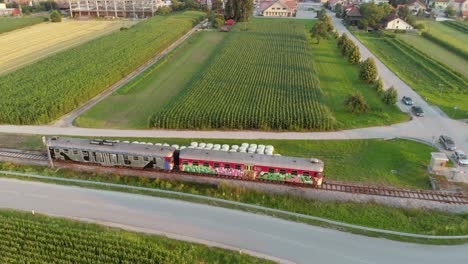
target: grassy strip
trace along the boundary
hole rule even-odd
[[[461,23],[457,21],[443,21],[442,23],[454,29],[466,34],[468,33],[468,25]]]
[[[468,52],[465,52],[464,50],[457,47],[453,45],[449,42],[439,38],[432,34],[428,32],[423,32],[421,35],[425,38],[430,40],[447,49],[451,51],[464,58],[464,59],[468,59]]]
[[[324,96],[324,101],[334,113],[337,121],[337,127],[341,129],[369,126],[387,125],[408,120],[407,114],[403,113],[394,105],[391,106],[384,104],[374,88],[368,85],[359,79],[359,66],[350,64],[337,47],[337,40],[333,38],[321,40],[320,44],[316,44],[315,40],[309,39],[310,44],[320,83]],[[370,108],[370,112],[363,114],[352,114],[346,108],[344,103],[348,96],[355,92],[359,92],[364,96]],[[311,29],[312,23],[308,23],[306,27]]]
[[[452,71],[440,63],[428,57],[411,46],[398,39],[375,33],[362,33],[354,32],[355,36],[371,50],[381,60],[394,72],[427,100],[432,104],[438,105],[445,113],[454,118],[468,118],[468,98],[467,93],[468,81],[462,77],[456,72]],[[457,112],[452,108],[455,106],[459,106]]]
[[[266,145],[274,145],[276,153],[288,156],[319,158],[325,162],[325,175],[331,180],[357,181],[374,185],[391,186],[405,188],[432,189],[426,167],[430,160],[430,152],[435,151],[433,147],[413,141],[399,139],[387,140],[376,139],[362,140],[253,140],[219,139],[187,139],[175,138],[171,139],[145,138],[118,138],[119,140],[138,141],[157,143],[165,143],[183,145],[189,145],[191,141],[202,142],[209,142],[215,144],[224,144],[239,145],[245,142]],[[6,134],[0,134],[0,148],[11,148],[44,150],[39,136],[25,136]]]
[[[0,163],[0,170],[14,171],[59,177],[129,185],[175,191],[207,196],[250,204],[324,218],[347,223],[376,228],[404,232],[431,235],[463,235],[468,234],[468,213],[460,215],[420,209],[405,209],[379,205],[374,203],[334,202],[329,202],[305,199],[301,197],[292,195],[278,195],[252,190],[237,186],[230,186],[223,184],[218,186],[156,179],[150,179],[143,177],[128,177],[113,175],[77,172],[65,169],[53,170],[46,167],[28,166],[21,166],[8,163]],[[297,219],[301,221],[317,224],[316,221]],[[272,214],[284,218],[292,217],[279,214]],[[192,201],[207,203],[207,201],[201,201],[191,198]],[[160,196],[162,195],[148,192],[142,193]],[[126,191],[141,193],[143,191],[125,190]],[[172,197],[170,198],[187,199],[186,197]],[[114,189],[114,187],[103,187],[107,189]],[[215,205],[226,206],[216,202]],[[98,186],[92,188],[102,188]],[[393,235],[389,237],[399,237]],[[386,235],[377,235],[386,237]],[[261,212],[269,214],[269,212]],[[368,232],[358,231],[362,233]]]
[[[0,18],[0,34],[29,26],[47,21],[48,20],[44,17],[23,17],[19,18]]]
[[[52,263],[59,259],[73,263],[205,263],[272,263],[272,262],[236,252],[167,238],[163,236],[149,235],[113,228],[66,219],[9,210],[0,210],[0,224],[5,232],[0,232],[0,247],[1,251],[0,258],[0,263],[17,263],[21,262],[28,263]]]

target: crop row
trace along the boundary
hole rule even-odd
[[[149,127],[185,129],[196,128],[215,129],[219,128],[244,129],[328,129],[335,127],[335,120],[333,114],[322,102],[322,95],[305,32],[304,23],[299,21],[270,21],[266,22],[255,20],[247,24],[247,31],[243,25],[239,25],[224,41],[203,71],[191,81],[181,94],[168,103],[160,112],[153,114],[149,121]]]
[[[203,13],[190,11],[166,17],[155,17],[140,23],[129,29],[120,31],[97,39],[47,58],[36,63],[4,76],[0,80],[0,123],[23,124],[35,124],[49,122],[77,107],[121,79],[156,54],[164,49],[190,29],[203,18]]]
[[[443,24],[448,26],[463,33],[468,33],[468,25],[466,24],[461,23],[463,22],[453,21],[447,20],[442,22]]]
[[[468,52],[467,52],[463,49],[460,48],[453,45],[448,41],[438,37],[428,32],[424,32],[420,35],[423,37],[443,47],[468,60]]]
[[[255,260],[247,256],[238,255],[234,253],[220,251],[197,245],[175,241],[161,237],[149,236],[103,228],[98,226],[64,220],[7,211],[0,211],[0,225],[3,229],[0,233],[0,263],[206,263],[218,263],[223,259],[234,262],[250,261]]]

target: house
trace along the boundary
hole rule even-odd
[[[408,7],[408,8],[412,13],[414,15],[418,14],[420,11],[423,12],[427,9],[427,7],[425,3],[420,0],[409,0],[406,4],[398,5],[397,8],[398,9],[405,6]]]
[[[334,10],[336,5],[339,4],[343,4],[344,2],[344,0],[328,0],[327,4],[328,8],[331,8],[329,9]]]
[[[411,30],[414,28],[413,27],[402,19],[398,17],[399,16],[395,13],[391,13],[384,19],[384,23],[383,28],[389,30]]]
[[[455,10],[456,10],[457,15],[458,15],[464,18],[467,17],[468,17],[468,0],[454,0],[454,5],[453,5]]]
[[[359,7],[356,5],[355,5],[348,9],[347,7],[345,10],[345,18],[346,22],[350,25],[357,25],[357,22],[362,19],[362,16]]]
[[[449,5],[451,0],[430,0],[430,6],[436,9],[443,10],[445,10],[448,6]]]
[[[21,15],[21,9],[19,8],[7,8],[5,3],[0,3],[0,16],[6,16],[17,15]]]
[[[295,16],[296,12],[297,4],[297,0],[275,0],[271,1],[265,1],[261,2],[260,7],[260,12],[263,16],[274,17],[290,17]]]
[[[468,0],[430,0],[430,2],[429,6],[433,7],[440,13],[438,14],[443,14],[444,10],[450,5],[453,7],[456,12],[457,17],[458,16],[467,17],[468,15]]]

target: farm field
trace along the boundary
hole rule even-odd
[[[0,58],[0,75],[13,71],[26,65],[37,61],[64,50],[73,47],[117,30],[121,27],[129,27],[136,22],[119,20],[115,21],[83,21],[65,20],[60,23],[52,23],[48,22],[3,34],[0,39],[0,52],[2,55]]]
[[[207,246],[170,239],[163,236],[149,235],[113,228],[54,217],[2,209],[0,213],[0,225],[2,229],[0,236],[0,263],[56,263],[59,259],[61,263],[204,263],[272,263],[272,262],[236,252]]]
[[[179,46],[164,58],[133,80],[75,120],[74,124],[83,127],[105,127],[124,128],[128,127],[139,128],[146,128],[148,125],[148,117],[153,113],[160,110],[164,104],[177,94],[205,67],[217,49],[216,48],[228,35],[215,32],[197,32]]]
[[[444,64],[463,75],[466,78],[468,78],[468,60],[467,60],[445,48],[415,33],[407,33],[405,34],[397,34],[397,37],[418,50],[422,52],[427,56],[436,60]]]
[[[335,127],[335,119],[331,111],[323,102],[323,95],[320,88],[304,29],[304,22],[295,20],[254,19],[246,25],[238,25],[228,35],[220,46],[219,50],[208,66],[186,88],[152,116],[149,121],[149,127],[184,129],[257,129],[290,130],[331,129]]]
[[[217,128],[274,129],[316,130],[321,128],[314,125],[315,119],[306,124],[313,117],[313,104],[297,95],[301,92],[319,98],[327,112],[333,117],[333,128],[348,128],[390,124],[406,120],[408,116],[394,107],[383,104],[374,90],[358,79],[358,67],[349,64],[340,53],[334,40],[324,41],[319,45],[313,45],[304,33],[304,22],[309,29],[313,22],[309,20],[288,21],[289,24],[279,26],[278,20],[255,20],[247,26],[252,32],[242,30],[243,26],[239,26],[234,33],[200,32],[190,38],[162,61],[151,68],[76,119],[74,124],[83,127],[148,128],[148,117],[155,113],[151,125],[160,122],[162,128],[192,128],[213,129]],[[362,115],[352,115],[345,110],[343,103],[347,95],[354,91],[361,91],[367,100],[373,111]],[[274,42],[271,38],[277,30],[285,42],[290,38],[301,47],[300,56],[292,55],[287,46],[277,43],[272,54],[265,48],[266,42]],[[248,49],[261,54],[257,57],[237,55],[245,52],[232,45],[250,39]],[[291,89],[289,85],[298,87],[300,83],[292,81],[292,76],[299,80],[315,82],[318,74],[321,89],[312,87]],[[271,74],[284,64],[289,65],[283,69],[290,69],[277,75]],[[265,33],[266,23],[273,26]],[[249,99],[250,95],[267,99]],[[301,107],[307,110],[307,115],[299,111]],[[236,57],[238,62],[231,63],[231,57]],[[288,121],[293,115],[297,116],[297,120]],[[308,57],[308,63],[304,62],[301,57]],[[289,28],[293,28],[294,35],[289,34]],[[288,60],[278,56],[282,52]],[[198,105],[197,100],[204,106],[202,110]],[[236,80],[240,76],[247,76],[241,80]],[[230,70],[224,69],[228,63]],[[311,61],[316,64],[309,67]],[[182,117],[189,121],[184,123]],[[223,71],[222,75],[215,72]]]
[[[40,23],[45,22],[45,17],[11,17],[13,18],[7,17],[0,17],[0,34],[22,28]]]
[[[396,38],[385,37],[374,33],[360,33],[354,32],[355,36],[373,52],[384,63],[403,80],[407,83],[421,95],[431,104],[437,105],[448,115],[453,118],[459,119],[468,118],[468,83],[467,79],[459,76],[449,68],[429,57],[402,41]],[[453,110],[455,106],[459,107],[457,111]]]
[[[218,139],[168,139],[146,138],[119,138],[119,140],[142,141],[156,143],[162,143],[166,142],[170,144],[189,145],[191,141],[200,142],[209,142],[215,144],[231,144],[252,143],[268,145],[273,145],[276,153],[290,156],[319,158],[325,162],[325,176],[331,180],[356,181],[380,185],[390,185],[398,187],[427,189],[431,188],[426,168],[430,160],[430,152],[435,150],[430,146],[412,141],[399,139],[389,140],[380,140],[376,139],[368,140],[244,140]],[[0,134],[0,148],[15,148],[29,150],[43,150],[42,142],[39,136]]]
[[[439,39],[440,39],[449,43],[455,47],[462,50],[466,53],[468,53],[468,35],[441,22],[431,21],[424,21],[426,31]]]
[[[103,37],[90,41],[79,46],[59,53],[25,67],[20,71],[16,71],[5,75],[0,78],[0,123],[21,124],[39,124],[49,122],[70,111],[85,102],[124,77],[164,49],[188,31],[204,17],[204,12],[188,11],[167,16],[157,16],[140,23],[127,30],[119,31]]]

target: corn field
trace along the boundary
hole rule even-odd
[[[0,263],[130,263],[136,263],[140,264],[151,263],[266,263],[270,262],[234,252],[174,240],[159,236],[152,236],[107,228],[100,226],[61,219],[10,211],[1,210],[0,215]]]
[[[166,17],[154,17],[138,24],[129,29],[120,31],[91,41],[79,46],[57,54],[4,76],[0,77],[0,123],[21,124],[37,124],[49,122],[72,110],[87,101],[124,77],[175,41],[203,18],[204,12],[189,11]]]
[[[153,114],[149,120],[149,127],[181,129],[257,129],[290,130],[324,130],[334,128],[335,122],[333,114],[322,101],[322,94],[307,39],[304,22],[287,20],[266,20],[256,19],[246,25],[238,24],[234,30],[226,34],[230,34],[221,45],[215,55],[210,59],[206,66],[183,92],[166,105],[161,111]]]

